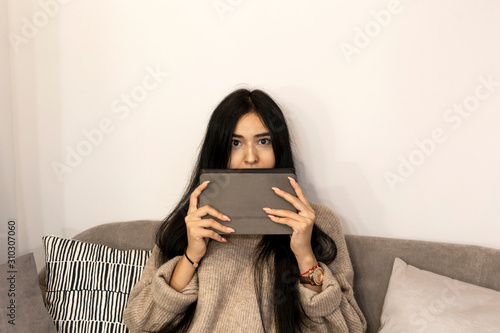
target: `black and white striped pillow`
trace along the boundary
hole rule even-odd
[[[152,251],[136,250],[119,250],[102,245],[88,243],[71,239],[66,239],[54,236],[44,236],[43,240],[46,258],[46,306],[55,323],[58,332],[129,332],[123,322],[123,314],[131,289],[140,278],[146,262]]]

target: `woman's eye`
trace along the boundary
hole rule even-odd
[[[270,143],[270,139],[266,138],[267,139],[263,139],[259,140],[261,144],[265,145]]]
[[[240,143],[240,141],[236,140],[232,140],[232,146],[235,147],[239,145]]]

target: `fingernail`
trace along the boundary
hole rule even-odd
[[[276,216],[270,215],[268,215],[269,218],[274,219],[275,217]]]
[[[227,227],[226,226],[226,230],[230,232],[235,232],[235,230],[233,228]]]
[[[265,211],[267,211],[271,209],[266,207],[262,209]]]
[[[222,238],[223,243],[224,242],[226,242],[228,241],[224,238]]]
[[[207,184],[211,181],[210,180],[206,180],[208,181],[203,182],[203,184]]]
[[[276,187],[272,187],[273,190],[277,192],[278,191],[280,191],[280,189]]]
[[[293,177],[288,177],[288,178],[291,182],[295,182],[295,179],[291,178]]]
[[[223,214],[223,219],[227,221],[230,221],[230,218],[228,216],[224,215]]]

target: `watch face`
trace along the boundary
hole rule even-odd
[[[313,277],[314,277],[314,281],[317,285],[321,285],[323,281],[324,276],[323,269],[320,267],[319,267],[315,269]]]

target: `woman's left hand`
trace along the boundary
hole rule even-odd
[[[311,238],[313,227],[315,220],[315,212],[304,195],[302,189],[294,179],[289,176],[290,182],[296,193],[297,197],[280,189],[274,187],[273,189],[277,195],[282,197],[293,205],[297,209],[297,213],[288,210],[264,208],[264,210],[274,222],[287,225],[293,228],[290,245],[293,252],[297,258],[314,257],[311,242]]]

